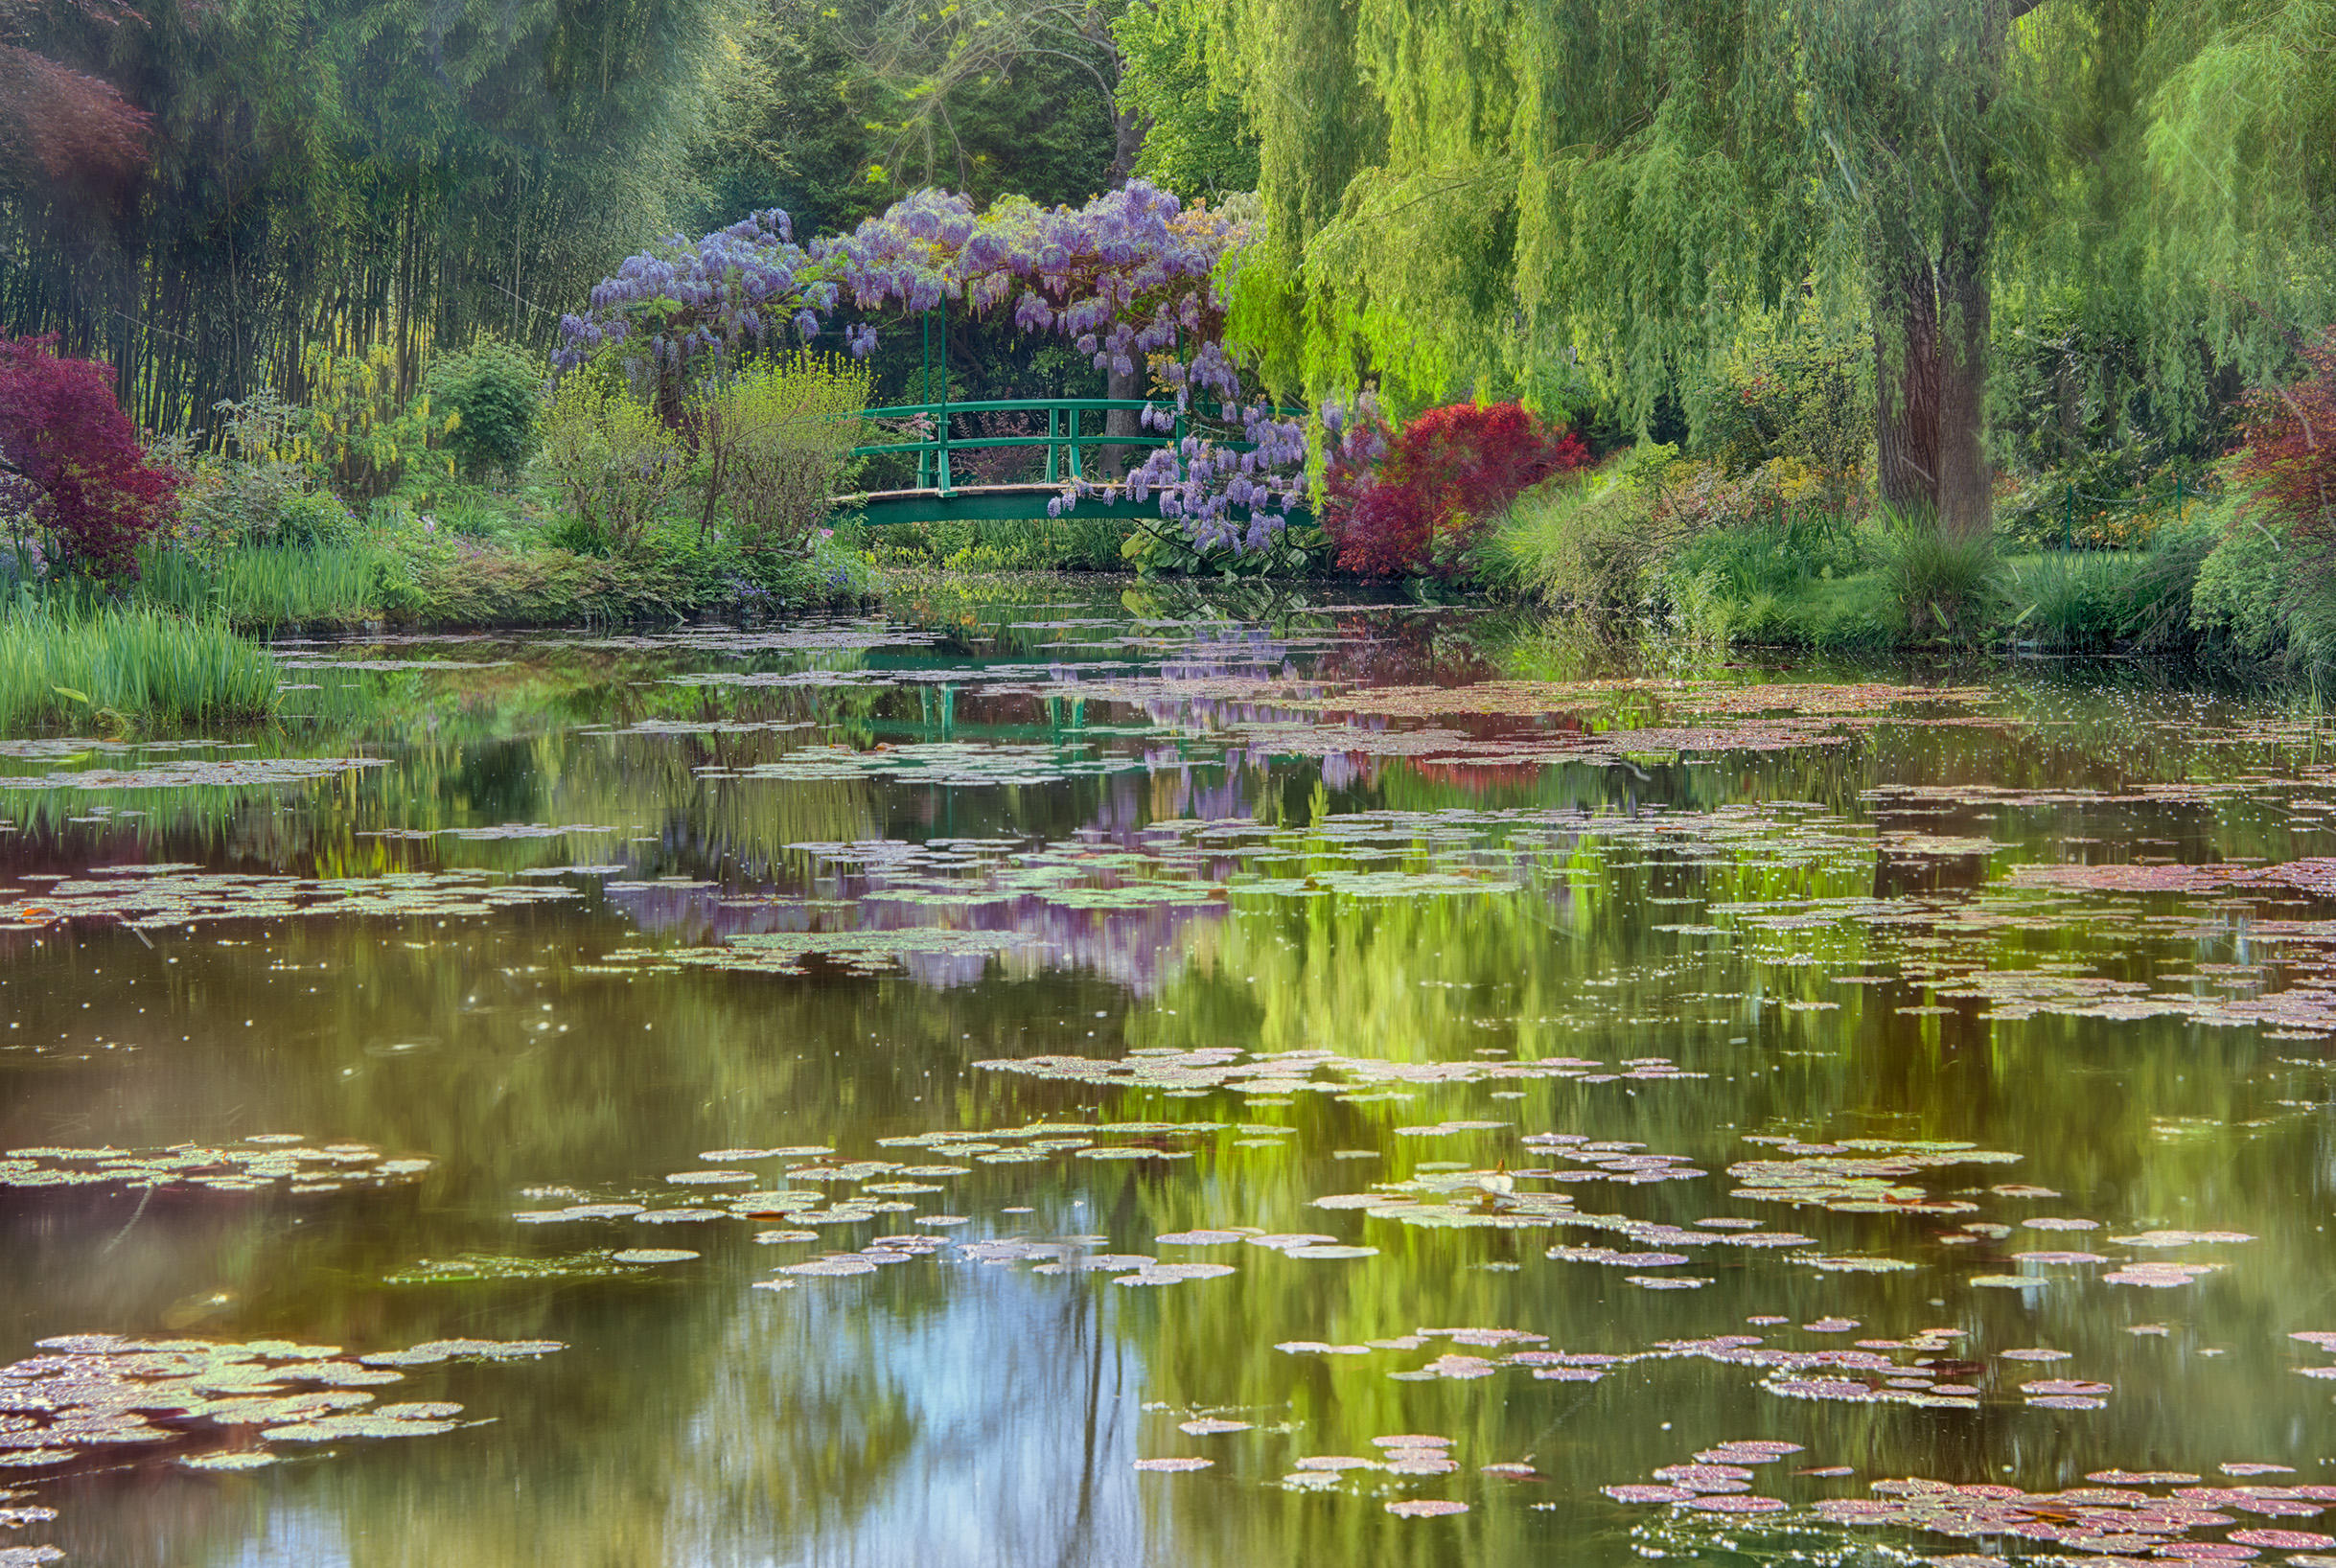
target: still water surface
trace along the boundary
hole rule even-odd
[[[1365,1564],[2182,1559],[2334,1562],[2336,1294],[2327,1041],[2336,1031],[2336,730],[2306,716],[2103,671],[1707,668],[1535,680],[1510,632],[1469,613],[1361,604],[1205,614],[1059,588],[769,630],[308,645],[283,730],[214,744],[0,743],[0,1563],[168,1564]]]

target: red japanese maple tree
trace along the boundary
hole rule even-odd
[[[2236,478],[2254,491],[2248,505],[2285,527],[2292,537],[2324,553],[2336,552],[2336,327],[2301,351],[2306,372],[2291,384],[2255,392],[2246,406],[2245,446],[2236,464]]]
[[[1517,403],[1484,405],[1461,404],[1430,409],[1390,438],[1348,441],[1327,475],[1323,524],[1337,545],[1341,568],[1368,575],[1453,575],[1464,568],[1467,553],[1520,492],[1551,475],[1586,465],[1590,453],[1576,434],[1551,430]]]
[[[136,545],[165,520],[175,499],[178,474],[150,461],[116,398],[110,366],[58,356],[55,337],[12,338],[0,334],[0,458],[32,487],[34,519],[52,533],[64,565],[93,577],[119,578],[136,575]]]

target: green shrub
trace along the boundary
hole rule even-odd
[[[494,508],[475,498],[458,497],[441,501],[429,516],[437,526],[456,536],[482,541],[499,538],[509,527],[509,519]]]
[[[239,402],[222,401],[215,405],[216,439],[209,450],[197,452],[183,443],[172,459],[188,476],[180,488],[178,514],[160,538],[176,549],[207,556],[243,544],[275,542],[289,507],[309,493],[315,477],[299,457],[307,413],[266,390]]]
[[[716,505],[726,506],[743,550],[799,555],[854,466],[850,449],[862,442],[869,382],[866,368],[830,356],[800,351],[768,357],[705,385],[690,408],[704,468],[705,523],[710,526]]]
[[[220,619],[185,616],[150,607],[104,608],[87,614],[60,615],[28,608],[0,618],[0,730],[14,733],[34,728],[99,728],[115,732],[144,723],[226,723],[263,718],[275,708],[280,676],[276,661],[266,650],[235,635]]]
[[[471,477],[490,469],[520,470],[533,450],[545,373],[543,363],[516,346],[484,338],[466,351],[433,360],[423,380],[434,412],[453,416],[439,441],[453,455],[461,473]]]
[[[282,545],[314,549],[345,543],[356,538],[358,521],[345,503],[328,491],[311,491],[289,496],[283,507],[272,542]]]
[[[1875,438],[1875,383],[1871,334],[1832,332],[1814,317],[1790,335],[1773,331],[1758,334],[1738,348],[1705,394],[1698,430],[1700,449],[1716,459],[1723,474],[1742,474],[1783,461],[1816,475],[1824,511],[1856,512],[1865,488],[1863,465]]]
[[[688,474],[688,455],[679,436],[615,377],[598,366],[586,366],[562,378],[544,409],[538,465],[564,503],[567,514],[561,539],[568,547],[593,553],[628,549],[638,543]]]
[[[1811,510],[1780,511],[1772,518],[1695,535],[1677,553],[1677,570],[1691,574],[1709,573],[1716,587],[1741,600],[1761,592],[1788,592],[1810,582],[1847,577],[1864,566],[1863,548],[1859,531],[1840,518]]]
[[[1479,550],[1479,577],[1490,585],[1601,616],[1635,612],[1647,600],[1656,575],[1680,542],[1676,529],[1657,519],[1654,496],[1642,473],[1624,468],[1586,480],[1563,481],[1520,496]]]
[[[934,567],[968,571],[1054,570],[1122,572],[1131,568],[1126,546],[1137,536],[1136,519],[1102,509],[1088,509],[1061,519],[991,519],[885,525],[869,530],[870,545],[883,564],[911,567]]]
[[[2151,559],[2147,552],[2052,553],[2006,564],[2004,587],[2013,610],[2012,636],[2041,649],[2075,653],[2103,653],[2130,638],[2139,626],[2144,577]]]
[[[2209,476],[2194,471],[2151,466],[2149,446],[2139,441],[2086,455],[2070,465],[2033,477],[1998,511],[1997,531],[2012,548],[2024,551],[2145,547],[2161,530],[2177,522],[2177,499],[2186,507],[2196,501]]]
[[[1879,571],[1888,613],[1898,634],[1906,640],[1977,642],[1988,634],[2002,611],[2005,595],[2005,572],[1991,535],[1960,537],[1944,533],[1929,519],[1889,517],[1870,530],[1867,548]]]
[[[2283,531],[2241,516],[2236,506],[2218,507],[2214,520],[2219,524],[2212,546],[2200,566],[2192,594],[2192,626],[2222,637],[2240,650],[2258,658],[2286,652],[2291,636],[2291,603],[2295,587],[2291,545]]]

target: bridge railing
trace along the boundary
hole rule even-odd
[[[954,490],[951,451],[1006,447],[1045,447],[1045,480],[1050,483],[1085,476],[1081,447],[1101,445],[1157,447],[1170,444],[1177,436],[1149,431],[1105,437],[1101,430],[1111,411],[1138,411],[1149,405],[1143,400],[1083,399],[1030,400],[1025,399],[904,404],[865,410],[864,417],[871,421],[903,421],[923,418],[930,421],[934,435],[916,440],[873,443],[854,448],[854,456],[914,452],[917,456],[917,489],[937,489],[944,496]],[[954,437],[949,425],[953,416],[987,413],[1040,413],[1047,415],[1047,434]],[[1092,430],[1081,428],[1089,413],[1101,414]]]
[[[1168,433],[1141,429],[1125,434],[1104,432],[1112,411],[1139,412],[1155,404],[1145,400],[1068,398],[925,403],[866,409],[863,417],[870,421],[929,420],[934,433],[921,439],[872,443],[853,448],[855,457],[914,452],[917,458],[916,488],[937,490],[944,497],[954,493],[951,451],[997,448],[1038,447],[1046,449],[1044,481],[1051,484],[1085,477],[1083,449],[1102,446],[1154,448],[1172,445],[1186,434],[1186,420],[1181,414]],[[1047,418],[1047,434],[956,436],[951,433],[951,419],[957,415],[1043,412]],[[1236,412],[1219,405],[1215,411],[1218,418],[1237,418]],[[1092,429],[1085,427],[1089,414],[1099,415]]]

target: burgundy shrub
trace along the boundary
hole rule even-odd
[[[2306,373],[2288,386],[2255,392],[2245,407],[2245,446],[2236,465],[2235,477],[2254,492],[2246,506],[2268,517],[2324,558],[2336,553],[2336,327],[2302,351]]]
[[[1463,569],[1469,551],[1521,491],[1555,474],[1586,465],[1590,453],[1576,434],[1553,431],[1515,402],[1486,406],[1460,404],[1430,409],[1391,437],[1359,419],[1351,427],[1327,473],[1324,525],[1337,545],[1340,567],[1365,575],[1454,575]]]
[[[99,362],[59,357],[54,336],[18,339],[0,334],[0,456],[34,488],[35,520],[50,530],[67,565],[91,576],[112,578],[136,576],[136,545],[166,519],[175,500],[177,473],[150,463],[134,427],[116,401],[111,368]]]

